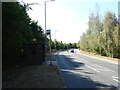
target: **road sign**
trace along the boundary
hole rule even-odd
[[[51,34],[51,30],[46,30],[46,34],[49,35]]]

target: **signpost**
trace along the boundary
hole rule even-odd
[[[51,49],[51,30],[46,30],[46,2],[52,1],[56,1],[54,0],[50,0],[48,1],[44,1],[45,11],[45,32],[46,36],[49,35],[50,39],[50,52],[52,56]],[[51,60],[50,64],[52,64],[52,57]]]
[[[46,35],[49,35],[50,41],[50,65],[52,65],[52,57],[51,44],[51,30],[46,30]]]
[[[46,30],[46,34],[48,35],[51,35],[51,30]]]

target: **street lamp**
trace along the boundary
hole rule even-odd
[[[52,58],[51,45],[51,30],[48,30],[50,39],[50,55],[51,53],[50,65],[52,65]],[[45,34],[47,38],[47,34],[46,25],[46,2],[50,2],[49,1],[45,1],[44,3],[45,9]],[[56,1],[54,0],[49,0],[52,1]],[[47,48],[46,51],[47,53]]]
[[[50,1],[46,1],[44,2],[45,12],[45,35],[46,33],[46,2],[54,1],[56,0],[48,0]]]

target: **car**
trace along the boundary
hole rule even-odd
[[[74,53],[74,49],[72,49],[71,52]]]

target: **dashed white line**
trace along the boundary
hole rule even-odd
[[[83,63],[89,62],[87,60],[76,57],[74,57],[78,60],[77,61],[85,62]]]
[[[108,71],[115,72],[115,71],[109,69],[96,64],[96,66],[101,67],[99,68],[103,68],[98,70]]]
[[[97,72],[100,72],[98,70],[87,65],[86,64],[87,67]]]
[[[120,83],[120,81],[116,79],[112,79],[115,81],[119,83]]]
[[[112,76],[112,78],[117,78],[118,79],[120,77]]]
[[[79,59],[82,60],[84,62],[88,62],[88,61],[84,59]]]
[[[103,71],[107,71],[116,72],[114,71],[109,69],[96,64],[93,65],[100,68],[97,68],[97,69],[87,65],[86,66],[91,69],[97,72]],[[74,61],[78,62],[82,62],[85,63],[89,61],[79,58],[79,60],[77,56],[77,58],[72,55],[68,57],[73,58],[75,58]],[[76,61],[76,59],[77,59],[77,60]]]
[[[120,81],[117,79],[120,77],[112,76],[113,80],[119,83],[120,83]]]

